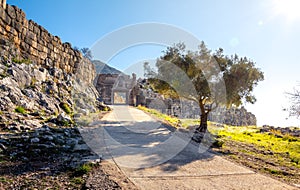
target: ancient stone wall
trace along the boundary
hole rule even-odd
[[[25,14],[22,10],[15,6],[5,5],[5,1],[1,0],[0,13],[0,42],[1,46],[9,44],[16,48],[17,52],[15,56],[19,59],[28,59],[46,67],[54,68],[58,68],[62,69],[66,73],[76,73],[78,69],[84,67],[79,64],[83,64],[83,62],[88,69],[94,69],[94,65],[87,60],[83,61],[83,57],[80,51],[72,49],[70,42],[62,43],[61,39],[57,36],[52,35],[44,28],[31,20],[27,20]],[[86,78],[87,76],[90,83],[91,78],[95,77],[96,74],[86,73]],[[3,50],[1,50],[1,51],[3,55]]]

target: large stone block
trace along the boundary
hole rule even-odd
[[[20,9],[17,7],[15,7],[16,15],[16,20],[19,22],[23,22],[26,17],[25,13]]]
[[[23,28],[29,29],[28,28],[28,24],[29,26],[28,21],[26,18],[24,18],[22,24],[23,22]]]
[[[42,50],[43,52],[48,53],[48,48],[44,46],[43,45]]]
[[[33,40],[31,42],[31,46],[36,49],[37,49],[37,42]]]
[[[14,6],[12,6],[8,5],[6,9],[7,13],[10,17],[10,18],[15,19],[16,19],[16,12]]]
[[[6,29],[5,28],[1,26],[0,29],[0,34],[4,35],[5,37],[7,34]]]
[[[24,39],[26,38],[28,29],[26,28],[22,28],[21,37],[22,40],[26,40]]]
[[[38,52],[35,48],[31,47],[29,49],[30,54],[37,57],[38,56]]]
[[[40,36],[40,31],[41,33],[39,26],[37,25],[36,24],[33,28],[33,32],[37,35],[35,36]]]
[[[11,23],[11,19],[6,13],[4,16],[4,20],[3,20],[6,24],[10,25]]]
[[[16,21],[13,20],[13,27],[16,29],[18,33],[22,32],[22,28],[23,28],[22,24],[20,22]]]
[[[54,41],[58,42],[58,44],[62,44],[61,40],[58,36],[54,36]]]
[[[0,6],[0,18],[5,19],[5,15],[6,13],[2,6]]]
[[[37,41],[37,38],[36,34],[31,31],[27,31],[27,35],[26,38],[30,38],[32,40]]]
[[[40,59],[44,60],[45,59],[47,58],[47,53],[43,52],[39,52],[39,55]]]
[[[53,49],[54,53],[58,54],[59,52],[59,50],[55,45]]]
[[[54,47],[57,47],[59,45],[58,42],[56,42],[53,38],[51,42]]]
[[[71,48],[72,47],[71,43],[67,42],[66,42],[62,44],[65,49]]]
[[[30,49],[29,48],[29,45],[23,41],[22,41],[20,45],[21,49],[26,50]]]
[[[18,36],[14,36],[13,41],[14,39],[14,43],[18,46],[20,46],[21,42],[21,41]]]
[[[5,27],[5,28],[7,32],[15,36],[19,35],[18,34],[18,32],[12,27],[8,25]]]
[[[33,29],[35,25],[36,25],[34,21],[30,20],[28,22],[28,29],[33,32]]]
[[[51,43],[48,43],[47,46],[51,51],[55,48],[54,47]]]

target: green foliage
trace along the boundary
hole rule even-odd
[[[78,185],[83,184],[85,183],[83,182],[85,182],[83,178],[79,177],[74,177],[76,178],[72,178],[70,181],[70,182]]]
[[[8,76],[7,71],[7,67],[3,70],[4,71],[0,73],[0,78],[2,78],[2,79]]]
[[[71,125],[72,123],[73,122],[65,121],[61,121],[61,125],[67,127]]]
[[[88,48],[82,48],[81,51],[84,57],[90,60],[92,60],[93,57],[92,54],[91,50]]]
[[[92,169],[94,165],[95,164],[87,163],[89,164],[84,164],[77,168],[74,172],[74,176],[82,176],[90,172]]]
[[[0,73],[0,77],[3,78],[7,77],[8,75],[7,74],[3,72],[4,73]]]
[[[31,80],[30,85],[28,86],[26,86],[26,88],[31,89],[35,89],[36,87],[36,82],[37,82],[36,78],[33,77]]]
[[[20,106],[19,106],[15,108],[15,112],[23,114],[26,114],[26,111],[24,107]]]
[[[68,104],[63,102],[62,103],[61,102],[59,106],[66,112],[64,113],[71,114],[72,112],[72,111]]]
[[[220,139],[216,139],[213,143],[213,146],[216,147],[222,147],[223,146],[225,142],[224,141]]]
[[[13,57],[12,62],[19,64],[25,63],[26,64],[30,64],[33,62],[29,59],[22,59],[14,58]]]
[[[179,119],[175,117],[173,117],[163,114],[156,110],[147,108],[142,106],[138,106],[137,108],[145,112],[149,113],[153,116],[159,119],[164,121],[174,127],[178,127],[180,124],[181,123]]]
[[[31,85],[34,86],[36,84],[37,80],[36,78],[32,77],[31,82],[30,86]]]
[[[200,124],[200,119],[180,119],[182,127],[185,128],[187,128],[191,126],[195,126]],[[208,122],[209,124],[211,123],[209,122]]]
[[[12,183],[12,180],[8,179],[4,177],[0,177],[0,183]]]

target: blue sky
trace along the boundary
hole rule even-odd
[[[232,54],[236,53],[241,56],[246,56],[255,61],[265,74],[265,81],[260,83],[255,90],[255,94],[258,100],[256,104],[245,106],[257,116],[259,125],[268,124],[278,126],[300,125],[299,120],[293,119],[286,120],[288,113],[282,112],[282,108],[287,106],[288,102],[284,92],[292,91],[299,81],[300,59],[299,47],[300,41],[300,14],[297,9],[300,5],[300,1],[294,0],[253,0],[249,1],[231,0],[188,0],[184,1],[174,0],[147,0],[142,1],[134,0],[123,1],[119,0],[108,1],[92,0],[85,1],[79,0],[32,0],[28,1],[22,0],[7,0],[7,3],[16,5],[25,11],[27,18],[35,21],[46,28],[49,32],[60,37],[65,42],[71,42],[73,46],[84,47],[90,47],[106,35],[122,27],[139,23],[150,22],[170,24],[188,32],[205,42],[210,49],[214,50],[220,47],[224,49],[226,54]],[[107,63],[124,71],[131,65],[145,59],[154,59],[160,56],[164,46],[148,45],[132,47],[121,52]]]

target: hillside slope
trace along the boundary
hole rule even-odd
[[[95,66],[97,75],[98,74],[119,74],[122,72],[98,60],[92,60],[92,62]]]

